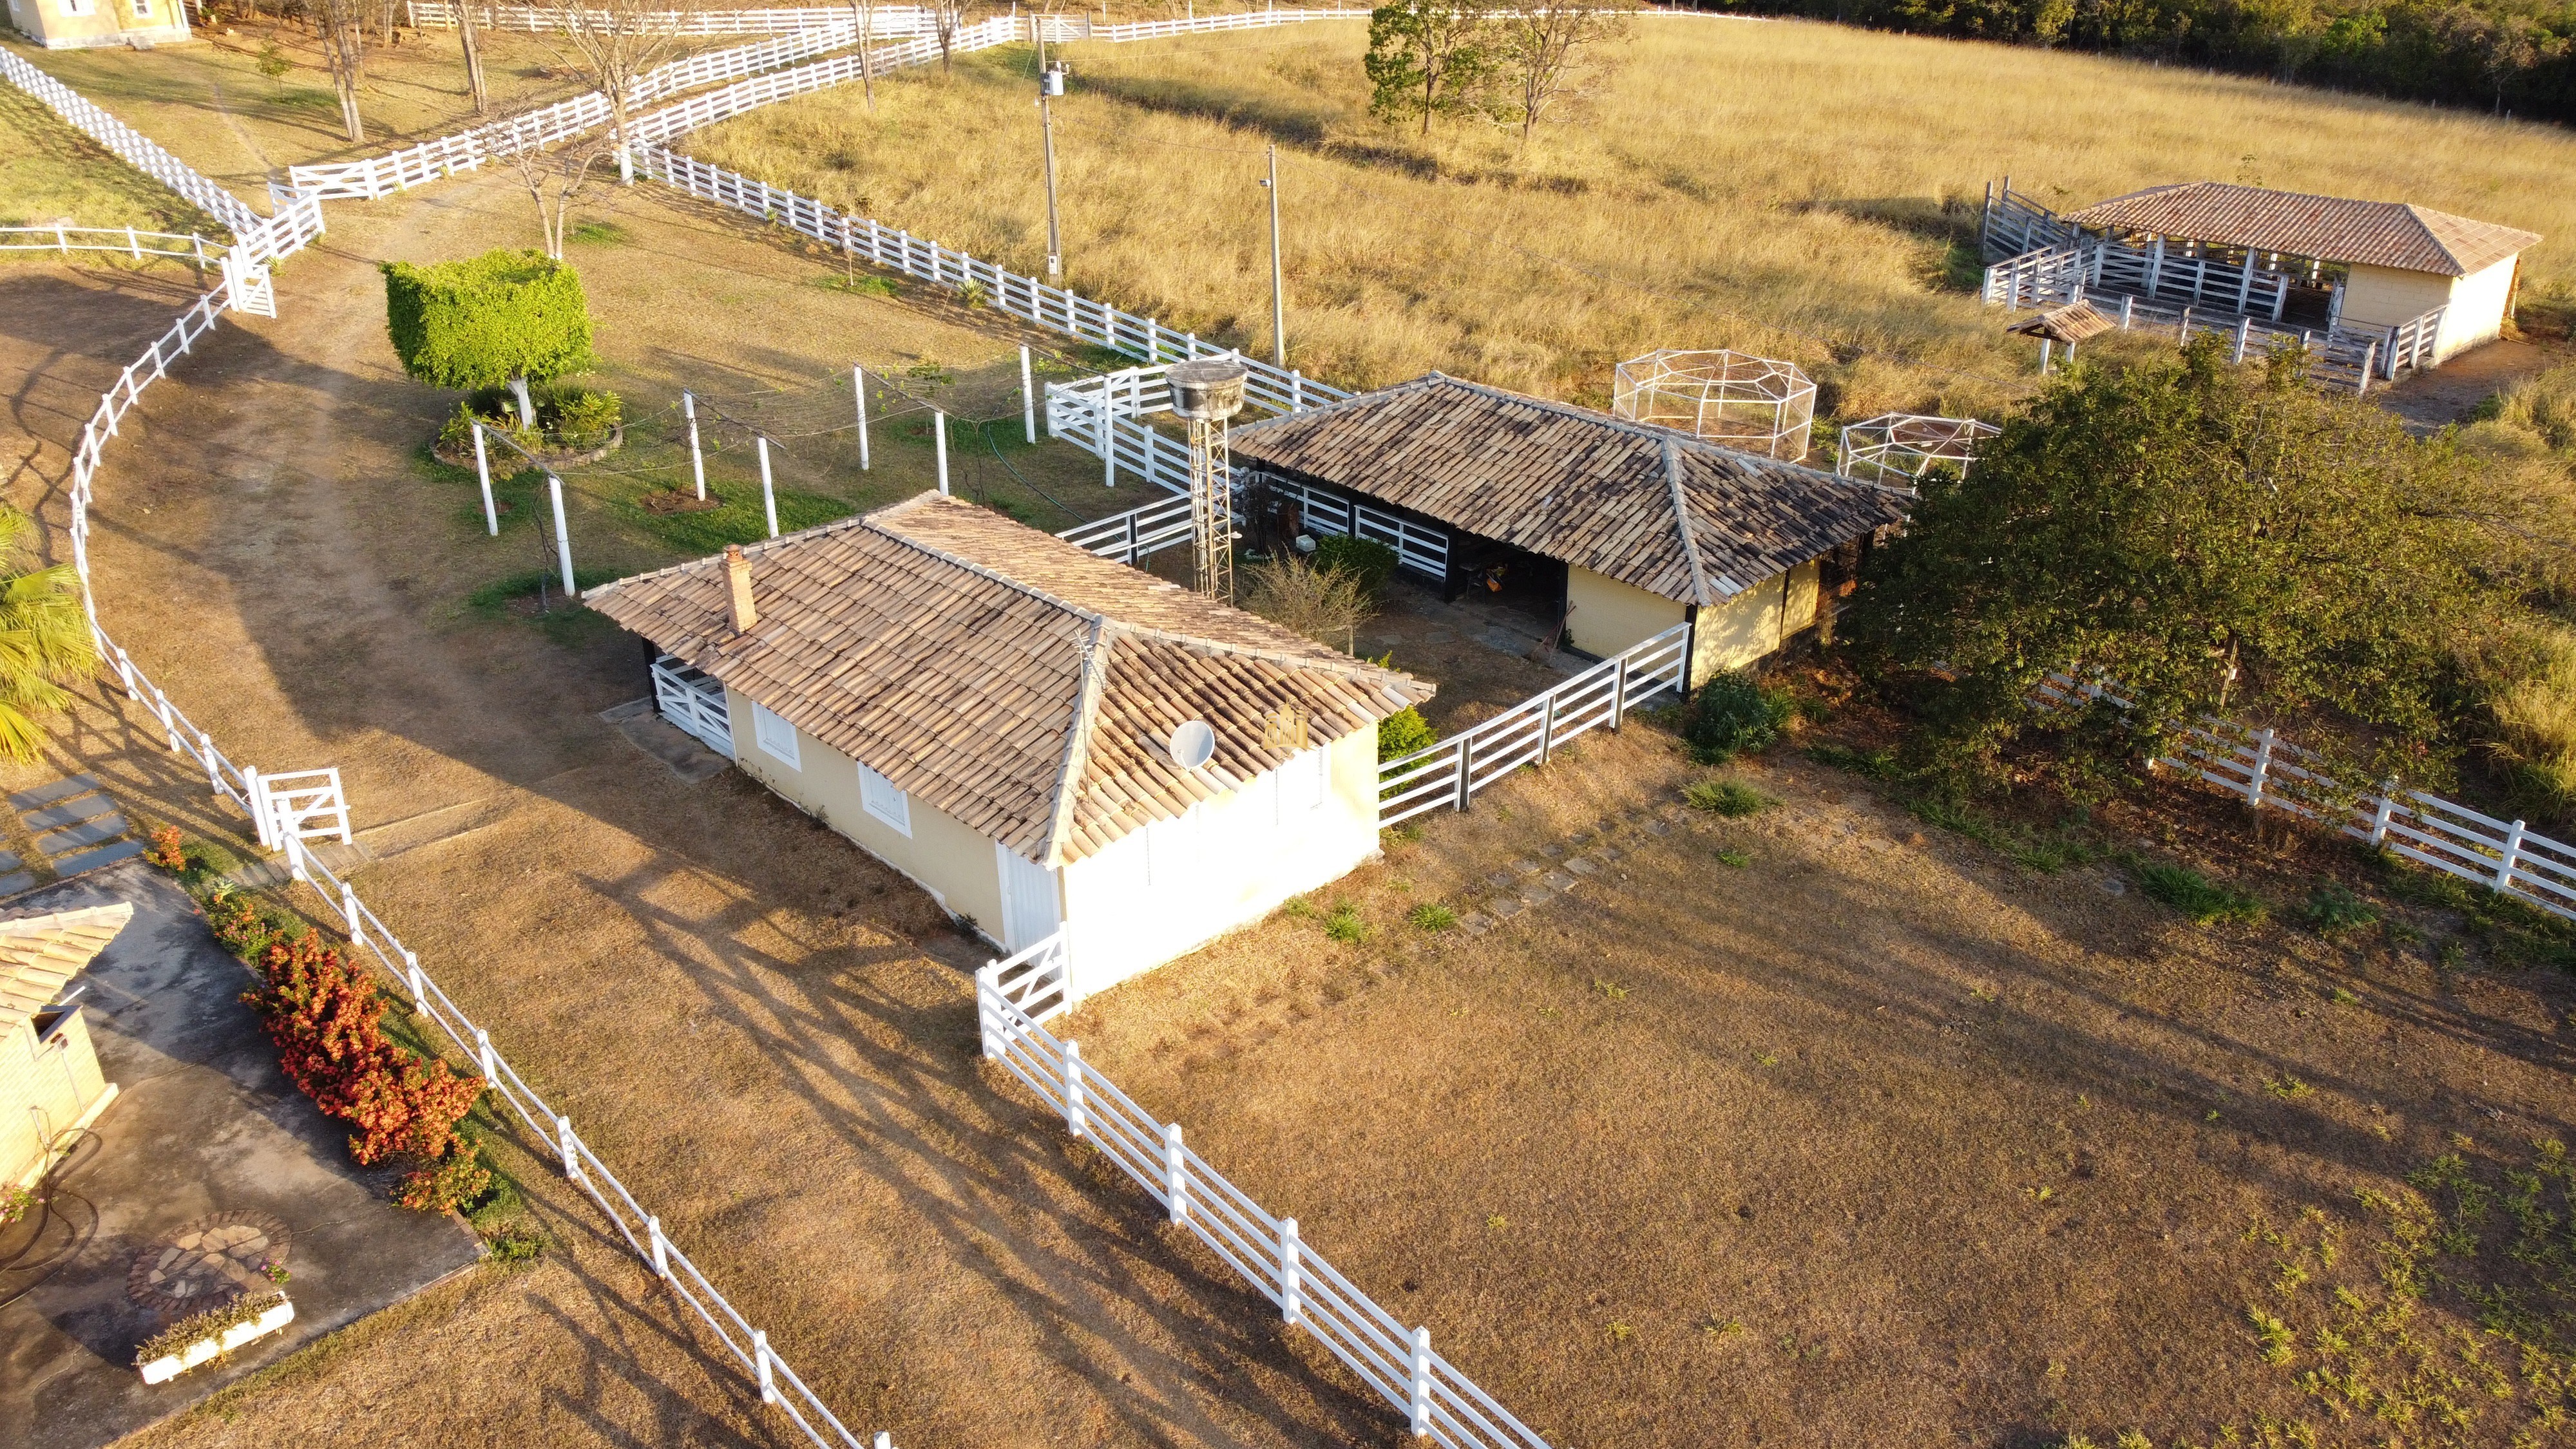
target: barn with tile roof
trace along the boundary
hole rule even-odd
[[[1902,521],[1908,496],[1896,490],[1718,446],[1675,431],[1434,373],[1406,383],[1232,430],[1230,444],[1236,469],[1300,509],[1306,527],[1378,537],[1397,545],[1407,568],[1442,581],[1452,594],[1473,589],[1494,558],[1545,579],[1543,607],[1560,612],[1566,647],[1605,658],[1689,619],[1694,624],[1692,681],[1763,658],[1829,615],[1833,593],[1861,541]]]
[[[722,747],[752,776],[907,874],[1013,951],[1066,928],[1078,995],[1170,958],[1343,874],[1377,850],[1376,722],[1433,694],[1431,685],[1328,649],[1270,623],[956,499],[928,493],[883,510],[588,590],[587,602],[664,651],[665,664],[721,687]],[[1214,736],[1205,761],[1175,756],[1175,740],[1195,721]]]

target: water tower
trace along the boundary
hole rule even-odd
[[[1194,587],[1209,598],[1232,602],[1232,528],[1229,460],[1225,424],[1243,405],[1248,369],[1238,358],[1197,358],[1173,364],[1166,371],[1173,412],[1188,421],[1191,465],[1190,487],[1195,561]]]

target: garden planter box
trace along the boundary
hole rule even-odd
[[[293,1304],[281,1296],[278,1302],[254,1319],[234,1324],[211,1336],[199,1339],[178,1352],[161,1356],[139,1366],[143,1382],[155,1385],[168,1381],[187,1370],[281,1328],[294,1319]]]

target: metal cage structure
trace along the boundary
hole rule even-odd
[[[2000,433],[1998,426],[1977,420],[1889,412],[1840,429],[1836,475],[1913,491],[1927,471],[1944,465],[1963,476],[1981,442]]]
[[[1723,349],[1702,351],[1663,349],[1618,364],[1615,370],[1613,412],[1621,419],[1673,428],[1714,443],[1791,462],[1802,461],[1809,450],[1816,390],[1814,382],[1794,364]]]

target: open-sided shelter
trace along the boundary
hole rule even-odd
[[[2148,187],[2063,215],[2060,222],[2147,254],[2151,292],[2168,290],[2189,272],[2185,295],[2207,298],[2212,268],[2219,292],[2234,292],[2233,309],[2285,317],[2303,294],[2316,300],[2326,328],[2401,328],[2441,308],[2428,361],[2434,364],[2498,336],[2512,309],[2520,254],[2543,240],[2535,233],[2401,203],[2328,197],[2211,181]],[[2118,290],[2107,277],[2096,277],[2097,290]]]
[[[1237,471],[1301,506],[1308,527],[1373,535],[1402,530],[1401,566],[1458,591],[1498,549],[1549,563],[1568,647],[1605,658],[1689,619],[1694,624],[1691,681],[1763,658],[1823,617],[1862,540],[1903,520],[1908,499],[1898,490],[1717,446],[1677,431],[1437,374],[1234,430],[1230,442]]]
[[[71,1136],[90,1126],[116,1097],[117,1085],[105,1081],[77,1004],[67,1001],[69,983],[113,940],[133,916],[133,905],[122,903],[0,921],[0,1189],[29,1186],[41,1177]]]
[[[590,589],[586,600],[669,655],[657,671],[694,670],[720,691],[729,754],[753,777],[917,881],[944,905],[1017,952],[1064,928],[1073,994],[1088,994],[1184,952],[1346,872],[1378,851],[1376,722],[1433,694],[1430,685],[1330,650],[1260,619],[946,495],[925,494],[876,512]]]

